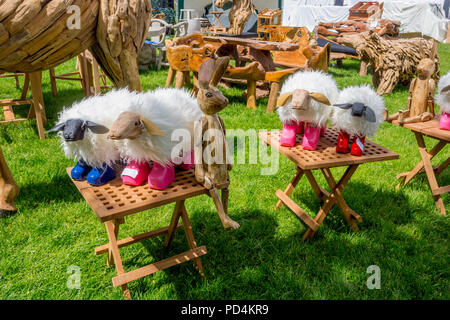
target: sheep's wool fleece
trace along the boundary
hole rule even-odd
[[[131,92],[126,89],[113,90],[102,96],[98,95],[87,98],[79,102],[75,102],[72,106],[63,110],[59,115],[58,124],[70,119],[79,119],[91,121],[104,126],[110,128],[120,113],[129,109],[137,98],[137,93]],[[104,163],[111,165],[114,162],[120,159],[119,153],[113,141],[107,139],[107,134],[96,134],[86,128],[83,140],[77,141],[65,141],[63,137],[63,132],[58,132],[66,157],[78,160],[83,160],[90,165],[96,167],[102,167]]]
[[[450,94],[445,95],[440,93],[442,89],[449,85],[450,85],[450,72],[445,75],[445,76],[441,77],[439,82],[438,83],[438,92],[436,96],[436,102],[440,107],[441,112],[443,112],[450,113]]]
[[[338,97],[339,93],[336,83],[333,78],[329,75],[320,71],[299,71],[292,75],[285,81],[281,90],[280,94],[291,92],[297,89],[303,89],[309,91],[310,93],[315,92],[321,93],[326,96],[331,104],[334,104]],[[308,110],[292,110],[290,101],[283,107],[279,107],[277,110],[279,117],[282,122],[290,122],[294,120],[314,123],[321,126],[325,125],[330,116],[333,107],[323,104],[312,99],[310,99],[310,105]]]
[[[361,136],[373,136],[381,123],[383,122],[384,104],[383,98],[376,93],[370,86],[366,85],[362,86],[355,86],[346,88],[342,90],[336,103],[337,104],[354,103],[359,102],[369,107],[374,111],[376,118],[376,122],[370,122],[366,120],[364,116],[360,117],[356,117],[351,115],[352,109],[342,109],[338,107],[334,107],[334,109],[331,121],[334,127],[340,130],[343,130],[350,134],[357,134]]]
[[[152,160],[164,165],[179,161],[179,156],[184,156],[193,149],[194,122],[200,119],[202,113],[195,99],[186,91],[182,89],[158,89],[156,90],[143,93],[137,96],[135,101],[129,111],[133,111],[150,120],[165,134],[165,136],[151,135],[144,129],[140,137],[133,139],[114,140],[114,141],[122,157],[128,160],[133,159],[139,162]]]

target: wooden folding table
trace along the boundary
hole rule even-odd
[[[335,151],[338,133],[336,130],[328,128],[326,132],[325,136],[320,138],[318,146],[316,150],[312,151],[302,149],[301,143],[303,135],[297,133],[296,145],[293,147],[284,147],[280,146],[280,131],[261,132],[259,135],[262,141],[276,149],[294,163],[297,171],[292,180],[284,191],[278,189],[276,194],[279,199],[276,206],[278,209],[284,204],[308,226],[308,229],[304,235],[303,240],[310,239],[315,233],[326,217],[328,213],[336,203],[338,205],[346,221],[353,230],[358,230],[357,222],[361,222],[362,218],[353,210],[348,206],[343,196],[343,192],[345,187],[360,164],[370,162],[390,160],[399,158],[397,154],[367,139],[365,140],[364,154],[361,156],[354,156],[349,154],[342,154]],[[319,200],[323,201],[323,205],[317,214],[313,219],[291,199],[290,196],[304,174],[305,175],[313,190]],[[319,186],[313,174],[313,170],[320,170],[331,190],[330,192]],[[339,167],[348,166],[340,180],[336,182],[329,168]]]
[[[109,240],[107,244],[95,248],[95,255],[108,253],[107,265],[115,264],[118,275],[112,279],[114,287],[121,286],[125,299],[132,299],[127,284],[132,281],[187,261],[194,260],[196,267],[204,277],[202,264],[199,257],[207,253],[206,246],[197,246],[191,227],[185,205],[185,200],[203,194],[209,194],[208,190],[196,182],[193,170],[178,172],[173,183],[164,190],[154,190],[149,188],[147,184],[136,187],[124,185],[119,177],[107,184],[96,188],[85,181],[78,181],[72,180],[75,185],[101,222],[105,224]],[[122,263],[119,248],[161,235],[165,235],[164,247],[169,245],[173,237],[175,231],[181,228],[180,217],[183,224],[190,250],[174,256],[129,272],[125,272]],[[175,207],[169,226],[126,238],[118,239],[119,226],[125,222],[125,216],[169,204],[175,202]],[[219,189],[226,188],[228,185],[220,185]],[[69,176],[71,168],[66,168]]]
[[[404,127],[412,131],[415,135],[419,150],[422,159],[411,171],[398,174],[396,179],[401,179],[400,183],[397,185],[397,189],[409,183],[418,173],[422,173],[425,171],[427,178],[437,209],[444,215],[446,215],[445,207],[441,195],[450,192],[450,185],[439,187],[436,177],[446,169],[450,163],[450,156],[443,163],[436,167],[432,166],[431,161],[450,141],[450,131],[439,129],[439,121],[437,118],[430,121],[401,125]],[[424,135],[437,140],[439,142],[428,152],[424,139]],[[392,124],[399,125],[398,121],[393,121]]]

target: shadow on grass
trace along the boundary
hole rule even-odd
[[[426,237],[428,226],[415,221],[415,214],[427,210],[425,205],[412,207],[403,193],[380,189],[374,190],[371,185],[360,182],[350,182],[344,192],[344,196],[349,205],[362,216],[361,232],[354,232],[349,229],[337,207],[330,212],[312,241],[304,243],[300,240],[306,228],[299,220],[295,219],[297,225],[287,234],[278,234],[279,225],[273,215],[262,210],[246,211],[245,217],[236,218],[242,227],[237,230],[223,230],[214,208],[205,212],[188,209],[197,245],[206,245],[208,253],[202,258],[206,279],[200,277],[191,261],[165,270],[162,276],[153,278],[149,277],[135,281],[131,285],[131,290],[137,298],[146,292],[169,285],[172,289],[171,293],[179,299],[303,299],[344,298],[348,295],[364,298],[395,298],[394,290],[386,297],[382,291],[366,289],[367,267],[373,264],[379,265],[391,280],[392,289],[399,288],[404,297],[424,297],[431,292],[420,280],[409,278],[410,270],[402,264],[411,254],[421,256],[422,237]],[[146,241],[142,243],[149,255],[157,261],[188,250],[183,230],[178,230],[169,248],[163,248],[164,237]],[[314,212],[319,210],[320,205],[312,191],[302,194],[300,205]],[[141,257],[138,255],[124,262],[127,269],[136,267]],[[292,214],[286,209],[281,209],[278,214]],[[415,234],[409,234],[409,228],[418,228]],[[298,203],[300,196],[294,193],[294,198]],[[407,281],[408,285],[398,285],[402,281]],[[284,292],[281,296],[272,292]],[[239,211],[238,207],[233,212]]]
[[[20,186],[20,192],[16,201],[16,205],[21,211],[36,208],[38,205],[47,204],[54,201],[68,203],[81,201],[82,197],[67,175],[61,175],[55,176],[51,181],[47,182],[31,183]],[[57,188],[53,187],[57,185]]]

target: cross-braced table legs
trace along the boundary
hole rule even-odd
[[[442,164],[435,168],[434,169],[430,161],[446,146],[448,142],[441,140],[429,151],[427,150],[422,133],[414,132],[422,160],[410,171],[396,175],[398,179],[402,179],[396,188],[400,188],[408,183],[418,174],[425,171],[427,178],[437,209],[444,215],[446,215],[445,207],[441,195],[450,192],[450,186],[440,187],[437,182],[436,177],[446,169],[450,163],[450,157],[445,160]]]
[[[300,218],[309,228],[303,236],[303,240],[310,239],[315,233],[326,217],[328,213],[336,203],[340,208],[345,219],[353,230],[359,230],[356,221],[361,222],[362,220],[360,216],[350,208],[349,208],[342,195],[344,188],[356,170],[359,165],[350,165],[347,169],[339,181],[336,182],[330,170],[327,168],[321,170],[332,192],[329,192],[319,186],[310,170],[303,170],[297,167],[297,173],[284,191],[278,190],[276,193],[280,200],[277,202],[277,208],[281,207],[283,203]],[[290,196],[301,178],[305,174],[314,192],[320,201],[324,201],[323,205],[314,219],[313,219],[292,200]]]
[[[131,299],[128,283],[132,281],[187,261],[194,260],[196,267],[202,276],[204,276],[203,268],[201,263],[200,256],[207,253],[205,246],[198,247],[193,234],[191,226],[183,200],[176,203],[169,226],[154,230],[134,236],[117,240],[120,223],[124,223],[124,219],[118,219],[106,221],[105,225],[110,243],[97,247],[94,254],[108,253],[107,263],[110,265],[114,264],[118,275],[112,279],[114,287],[121,286],[125,299]],[[161,235],[166,235],[164,243],[165,246],[169,245],[173,238],[173,233],[181,227],[179,222],[180,216],[182,220],[190,250],[132,271],[125,273],[119,251],[119,248],[125,246]]]

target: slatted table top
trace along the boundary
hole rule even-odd
[[[439,129],[439,119],[437,116],[435,119],[428,121],[401,125],[404,127],[416,132],[418,132],[430,137],[450,142],[450,130],[445,130]],[[392,120],[392,124],[400,126],[397,120],[393,121]]]
[[[103,222],[114,219],[118,219],[128,215],[146,210],[199,195],[208,193],[207,189],[196,181],[194,173],[194,169],[187,171],[181,171],[176,173],[175,179],[171,185],[164,190],[154,190],[149,188],[147,182],[140,186],[130,186],[122,184],[120,176],[105,185],[97,187],[91,185],[85,181],[77,181],[72,179],[72,181],[100,220]],[[71,166],[66,170],[70,178]]]
[[[387,160],[398,159],[399,155],[367,139],[365,141],[365,146],[363,156],[354,156],[349,153],[345,154],[336,152],[336,144],[338,135],[338,131],[332,128],[327,128],[325,136],[320,138],[317,149],[313,151],[307,150],[303,150],[301,143],[303,136],[302,134],[297,134],[295,147],[286,147],[280,146],[280,139],[281,131],[277,130],[266,132],[262,132],[258,135],[263,141],[274,148],[287,157],[303,170],[313,170],[318,169],[352,165],[353,164],[362,164],[368,162],[383,161]]]

